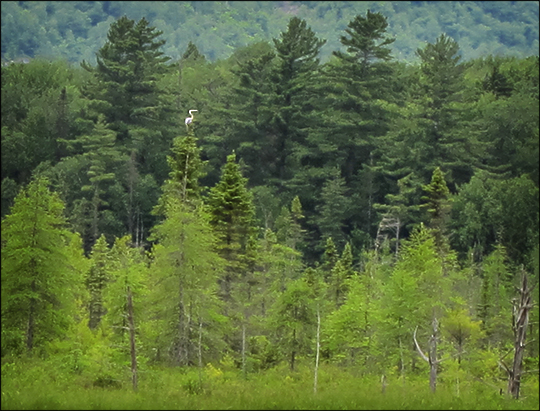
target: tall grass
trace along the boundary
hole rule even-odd
[[[247,379],[243,379],[240,372],[233,370],[224,371],[210,365],[206,367],[200,381],[197,369],[163,368],[150,368],[141,373],[139,391],[135,392],[131,389],[129,376],[118,385],[112,384],[107,387],[98,387],[93,384],[96,380],[84,375],[68,374],[42,361],[33,360],[3,366],[1,388],[1,409],[90,409],[95,410],[128,409],[265,409],[273,410],[284,409],[355,409],[360,410],[411,409],[505,409],[527,410],[538,409],[538,377],[525,380],[522,387],[523,399],[515,400],[502,395],[495,389],[477,382],[463,383],[458,397],[454,386],[439,385],[435,394],[430,392],[427,376],[419,376],[404,381],[390,377],[386,391],[382,394],[378,376],[355,377],[349,372],[334,366],[322,365],[319,371],[318,394],[313,394],[313,371],[311,367],[302,367],[292,374],[284,365],[259,374],[249,374]]]

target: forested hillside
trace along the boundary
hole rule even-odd
[[[539,6],[537,1],[283,1],[154,1],[3,1],[1,11],[2,60],[8,61],[24,57],[64,58],[71,62],[89,61],[95,64],[95,54],[105,41],[108,28],[114,20],[124,15],[137,21],[143,17],[164,33],[162,38],[167,41],[162,51],[174,60],[178,60],[190,41],[194,42],[202,53],[211,61],[229,57],[235,49],[259,41],[269,41],[278,36],[290,17],[295,16],[305,20],[320,38],[328,41],[321,49],[321,60],[326,61],[334,50],[342,48],[339,38],[353,16],[371,11],[384,13],[389,23],[387,33],[396,40],[393,46],[394,58],[411,62],[417,60],[415,50],[436,39],[442,33],[446,33],[460,44],[460,53],[465,61],[487,55],[526,57],[539,54]]]
[[[178,51],[178,58],[170,58],[165,32],[145,18],[120,17],[108,23],[95,57],[74,65],[65,59],[34,59],[1,66],[2,362],[2,408],[247,408],[534,409],[538,407],[539,151],[539,55],[462,57],[460,43],[442,31],[415,49],[415,64],[396,58],[395,39],[386,13],[370,10],[349,16],[327,61],[321,61],[321,50],[330,43],[304,19],[289,14],[275,37],[232,49],[229,58],[208,57],[196,39]],[[301,7],[317,9],[319,2],[307,2]],[[90,11],[99,2],[77,2],[86,5]],[[210,1],[188,7],[214,7]],[[122,2],[103,2],[110,8]]]

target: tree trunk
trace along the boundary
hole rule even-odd
[[[434,318],[432,323],[433,331],[432,335],[430,339],[430,349],[429,353],[430,365],[430,387],[433,393],[436,391],[437,367],[438,363],[437,358],[437,346],[438,322],[436,318]]]
[[[178,344],[177,361],[179,366],[185,365],[186,355],[185,348],[186,330],[184,298],[183,285],[181,277],[179,283],[179,302],[178,325]]]
[[[202,325],[202,320],[199,316],[199,330],[198,351],[198,359],[199,379],[199,386],[202,387],[202,329],[203,323]]]
[[[130,339],[131,364],[132,380],[133,388],[136,392],[138,386],[137,375],[137,362],[135,340],[135,328],[134,321],[133,306],[132,295],[130,287],[128,285],[127,290],[128,318],[129,325]]]
[[[314,391],[315,395],[317,393],[318,371],[319,362],[320,348],[320,315],[319,304],[317,304],[317,322],[316,343],[316,359],[315,363],[314,380]]]
[[[30,299],[30,303],[26,339],[27,350],[30,354],[33,348],[35,328],[35,319],[36,303],[36,299],[32,296]],[[34,279],[31,284],[31,288],[32,294],[36,293],[36,284]]]
[[[295,362],[296,350],[296,331],[294,328],[293,330],[292,347],[290,359],[290,370],[293,371],[294,371]]]
[[[96,183],[93,199],[93,210],[92,227],[92,231],[93,239],[92,243],[93,245],[97,241],[99,232],[98,228],[99,206],[100,201],[99,198],[99,193],[97,184]]]
[[[432,334],[430,338],[428,356],[423,353],[416,339],[417,326],[413,335],[413,339],[417,350],[420,355],[425,361],[429,363],[430,367],[430,387],[432,392],[435,393],[436,389],[437,369],[440,360],[437,359],[437,349],[438,327],[438,321],[434,316],[432,323]]]
[[[512,395],[515,399],[519,399],[520,382],[522,371],[522,365],[525,347],[526,332],[528,326],[530,309],[532,308],[531,294],[531,290],[528,285],[526,273],[523,273],[519,300],[517,307],[514,303],[513,324],[513,329],[515,338],[514,347],[514,355],[513,366],[509,373],[508,389],[508,393]]]
[[[242,323],[242,354],[241,352],[242,360],[242,371],[243,377],[245,380],[246,376],[246,334],[245,323]]]

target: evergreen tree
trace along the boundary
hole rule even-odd
[[[383,344],[381,348],[385,366],[398,366],[401,375],[414,369],[417,354],[411,341],[411,331],[417,326],[427,331],[434,318],[441,318],[446,311],[449,302],[450,276],[443,276],[443,263],[438,254],[433,235],[421,224],[412,234],[410,238],[403,243],[400,258],[384,288],[381,302],[383,306],[382,314],[383,318],[378,339]]]
[[[506,252],[505,248],[501,245],[497,244],[494,250],[484,260],[481,267],[482,281],[482,287],[478,307],[478,316],[481,321],[481,328],[486,334],[486,345],[493,347],[499,347],[506,341],[511,340],[511,330],[507,323],[511,311],[510,301],[512,293],[512,276],[509,271]]]
[[[297,167],[299,159],[306,136],[304,131],[310,118],[309,114],[311,101],[313,97],[313,89],[310,85],[318,71],[319,62],[318,55],[321,47],[325,44],[326,40],[319,39],[304,20],[294,17],[289,20],[287,31],[282,32],[279,39],[273,39],[276,52],[277,65],[275,71],[275,99],[274,106],[276,110],[272,119],[273,133],[275,137],[274,147],[277,157],[276,172],[273,177],[283,181],[291,178],[293,169]]]
[[[78,275],[80,271],[75,268],[78,264],[70,256],[82,259],[79,249],[78,256],[70,250],[69,244],[77,239],[66,230],[66,222],[63,214],[64,206],[58,195],[48,190],[48,182],[45,178],[37,177],[17,195],[10,214],[6,216],[2,223],[2,355],[9,353],[17,354],[25,350],[30,353],[52,339],[66,332],[75,313],[74,297],[82,280]]]
[[[160,199],[160,204],[155,208],[154,213],[159,214],[164,212],[164,202],[168,201],[179,202],[195,207],[200,204],[202,191],[199,181],[205,174],[203,168],[206,162],[201,160],[201,148],[197,146],[197,139],[191,135],[182,138],[180,137],[175,138],[171,149],[172,154],[167,156],[167,160],[170,170],[169,179],[165,181],[163,189],[163,194]]]
[[[323,270],[325,283],[329,281],[329,279],[331,270],[333,269],[339,259],[339,255],[336,246],[331,236],[326,239],[325,250],[322,257],[323,261],[322,262],[321,269]]]
[[[290,210],[287,206],[282,207],[281,213],[276,220],[275,224],[277,229],[278,240],[283,244],[295,250],[304,246],[304,235],[305,231],[300,224],[300,220],[304,218],[302,207],[298,196],[295,196],[291,204]]]
[[[275,92],[271,76],[275,61],[275,54],[268,43],[261,43],[261,50],[257,49],[257,54],[246,61],[241,61],[230,70],[235,77],[235,81],[225,93],[223,99],[223,107],[217,107],[218,116],[214,121],[213,127],[220,130],[219,134],[223,136],[220,151],[227,153],[232,149],[236,150],[246,165],[246,171],[249,175],[251,184],[255,186],[267,183],[271,177],[275,175],[277,167],[277,157],[271,132],[270,122],[274,111],[273,99]]]
[[[309,342],[313,332],[312,328],[315,318],[315,310],[311,298],[311,290],[304,278],[299,278],[289,283],[285,291],[279,295],[272,309],[272,323],[276,331],[279,344],[289,364],[290,370],[294,371],[298,356],[306,352],[309,348]]]
[[[449,180],[452,184],[468,182],[473,173],[473,167],[478,165],[478,159],[483,150],[473,129],[467,126],[466,106],[463,102],[462,88],[463,65],[458,63],[461,57],[458,53],[459,45],[451,38],[443,34],[439,36],[434,44],[429,43],[423,48],[417,50],[417,54],[421,58],[419,88],[421,94],[418,101],[422,110],[421,115],[425,120],[420,127],[423,129],[426,152],[424,158],[426,162],[423,166],[424,170],[434,169],[436,163],[448,171]]]
[[[111,342],[119,345],[119,351],[124,354],[125,359],[130,358],[133,386],[137,390],[138,370],[137,352],[140,347],[138,343],[140,332],[140,326],[145,314],[143,308],[144,300],[148,292],[147,285],[148,276],[147,269],[148,263],[144,258],[144,251],[140,248],[132,248],[130,235],[121,238],[117,238],[110,252],[110,282],[104,293],[104,305],[107,311],[105,318],[106,324],[112,328],[112,334],[117,338],[112,338]],[[143,356],[139,352],[139,357]]]
[[[332,269],[330,273],[328,291],[330,300],[334,302],[337,310],[344,302],[348,291],[348,283],[350,279],[354,277],[357,273],[353,268],[352,250],[350,243],[346,243],[342,254],[340,258]]]
[[[431,183],[423,187],[424,191],[428,194],[422,198],[426,201],[423,205],[429,214],[429,227],[433,230],[437,247],[442,252],[446,241],[446,227],[449,219],[451,207],[449,195],[450,195],[444,176],[440,168],[438,166],[434,171],[432,176]]]
[[[338,167],[347,187],[352,188],[358,199],[349,209],[350,219],[365,232],[371,234],[375,220],[372,212],[373,204],[379,202],[375,190],[379,185],[384,183],[377,168],[381,154],[377,151],[380,145],[380,139],[388,131],[389,113],[388,102],[394,98],[391,89],[393,83],[390,50],[389,45],[394,41],[386,35],[387,19],[381,14],[368,11],[366,16],[358,15],[350,21],[346,30],[347,36],[341,36],[340,41],[346,48],[345,52],[337,51],[333,53],[334,57],[324,68],[320,88],[318,92],[321,97],[316,105],[318,116],[312,123],[309,134],[307,156],[313,159],[304,161],[312,168],[307,174],[312,185],[321,188],[325,178],[330,178],[333,168]],[[342,242],[340,235],[333,240]],[[312,199],[317,204],[322,199]]]
[[[97,329],[102,317],[106,314],[106,310],[103,301],[104,292],[110,279],[110,259],[108,245],[103,233],[97,240],[92,248],[90,255],[91,266],[86,279],[86,286],[89,292],[90,296],[88,311],[88,316],[89,320],[88,325],[90,329]]]
[[[163,161],[166,149],[170,140],[170,130],[178,124],[172,119],[171,98],[161,86],[159,80],[170,70],[165,63],[169,60],[160,49],[166,41],[157,39],[163,33],[150,26],[148,21],[143,17],[138,23],[123,16],[112,24],[107,35],[107,41],[96,54],[97,66],[93,67],[83,61],[82,66],[93,75],[91,81],[83,86],[83,95],[88,99],[90,111],[88,115],[101,113],[105,115],[105,120],[111,130],[116,131],[118,142],[125,146],[128,152],[135,150],[139,167],[142,175],[152,173],[158,182],[166,178],[166,166]]]
[[[199,50],[195,44],[191,41],[189,41],[188,45],[185,52],[184,53],[181,58],[181,60],[185,61],[189,60],[194,61],[201,60],[205,60],[205,56],[199,52]]]
[[[156,242],[152,250],[151,282],[149,287],[151,291],[150,302],[153,306],[151,315],[154,319],[148,327],[149,337],[158,348],[158,359],[168,358],[171,363],[178,365],[189,365],[195,362],[196,335],[193,331],[198,324],[198,315],[206,326],[220,320],[219,305],[215,298],[217,282],[223,275],[224,261],[218,253],[218,239],[210,222],[210,216],[201,205],[194,209],[179,201],[168,201],[164,210],[164,219],[153,228],[151,240]],[[224,349],[219,340],[211,342],[216,350]]]
[[[114,181],[116,176],[114,171],[118,165],[123,159],[119,150],[115,145],[116,139],[115,133],[108,128],[104,122],[103,116],[100,115],[98,121],[91,135],[86,136],[82,136],[73,141],[72,145],[81,144],[83,153],[82,156],[86,157],[88,161],[89,167],[87,174],[90,184],[81,186],[81,191],[93,193],[91,199],[89,200],[92,205],[92,216],[91,231],[88,239],[86,239],[86,244],[93,245],[100,234],[100,221],[102,218],[101,208],[108,205],[104,199],[108,186]]]
[[[223,168],[220,182],[210,189],[207,202],[211,219],[211,223],[214,228],[219,239],[219,246],[220,255],[227,261],[228,267],[226,275],[221,281],[222,295],[225,300],[229,302],[232,283],[236,282],[245,268],[243,261],[248,240],[254,233],[254,208],[251,194],[247,187],[247,179],[242,176],[239,166],[236,162],[236,154],[227,155],[227,161]]]
[[[339,169],[335,169],[332,176],[323,184],[320,198],[321,202],[317,208],[320,214],[319,216],[314,218],[317,223],[321,236],[321,241],[319,248],[323,247],[323,243],[328,237],[332,237],[338,248],[343,247],[347,240],[347,234],[344,229],[349,216],[351,203],[350,198],[347,194],[347,189],[345,180],[341,177]]]

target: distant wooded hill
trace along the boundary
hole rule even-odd
[[[398,1],[394,2],[316,1],[95,1],[3,1],[1,11],[1,52],[3,61],[7,61],[25,56],[32,57],[64,58],[71,62],[95,61],[95,52],[104,44],[110,24],[122,15],[137,20],[145,16],[152,25],[163,31],[162,38],[167,41],[162,50],[174,60],[179,59],[191,40],[210,61],[228,57],[235,49],[257,41],[277,38],[293,14],[306,20],[318,37],[328,40],[320,51],[323,62],[334,50],[343,49],[339,41],[352,17],[367,11],[381,12],[388,18],[389,26],[388,33],[396,38],[392,46],[394,57],[399,60],[416,61],[415,51],[444,32],[458,42],[463,58],[467,60],[491,54],[495,55],[525,57],[539,54],[539,3],[535,1],[471,1],[460,2]]]

